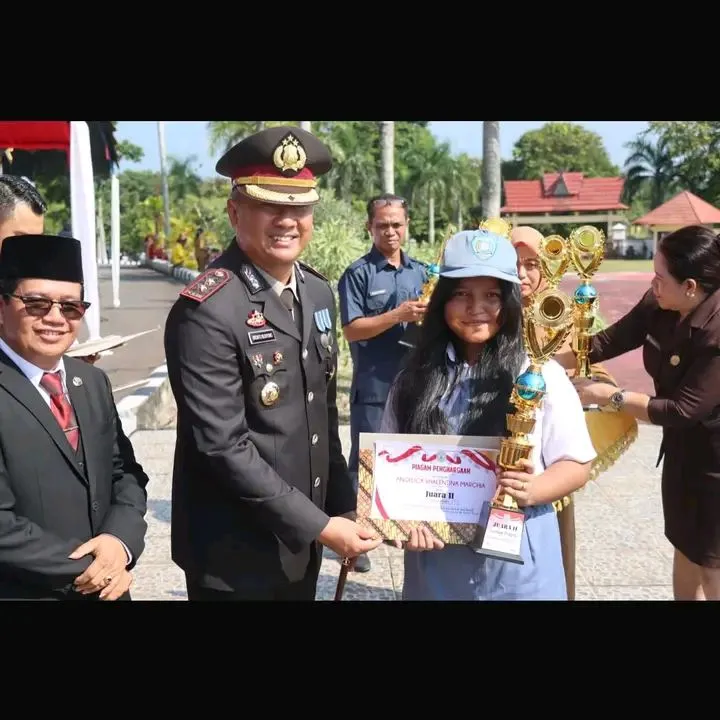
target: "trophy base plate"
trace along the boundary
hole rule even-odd
[[[525,521],[525,512],[521,509],[510,508],[491,503],[487,512],[485,527],[480,527],[476,536],[471,545],[474,552],[479,555],[523,565],[524,561],[520,553],[522,537]]]
[[[479,548],[473,548],[475,553],[490,558],[511,562],[522,565],[524,565],[523,559],[518,555],[506,553],[496,550],[490,550]]]

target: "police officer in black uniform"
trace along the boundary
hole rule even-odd
[[[331,168],[329,151],[315,136],[296,127],[271,127],[236,144],[217,162],[216,172],[233,180],[227,211],[237,240],[180,294],[168,317],[165,334],[167,367],[178,410],[172,501],[172,558],[186,572],[188,599],[235,600],[247,599],[314,600],[324,544],[343,557],[355,557],[378,546],[381,541],[352,520],[357,502],[339,439],[336,400],[336,313],[333,293],[327,279],[297,259],[311,238],[313,207],[318,201],[317,177]]]

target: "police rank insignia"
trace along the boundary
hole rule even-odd
[[[273,382],[269,382],[261,389],[261,401],[266,406],[271,406],[275,404],[279,397],[279,388],[277,384]]]
[[[185,297],[202,303],[227,284],[230,280],[230,273],[223,269],[211,269],[200,275],[191,283],[180,292],[180,296]]]
[[[246,324],[252,327],[258,328],[263,327],[266,323],[265,317],[262,313],[257,310],[252,310],[248,315],[248,319],[246,320]]]

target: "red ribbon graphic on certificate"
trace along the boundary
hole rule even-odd
[[[484,502],[492,498],[496,485],[494,451],[432,443],[411,445],[389,440],[385,442],[376,442],[376,456],[374,470],[374,487],[371,512],[379,519],[407,521],[477,522]]]

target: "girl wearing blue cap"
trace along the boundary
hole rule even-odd
[[[509,401],[514,382],[530,362],[523,345],[522,310],[516,251],[507,237],[485,230],[458,232],[446,245],[439,279],[427,309],[418,344],[394,382],[385,410],[381,433],[506,436],[506,413],[512,411]],[[536,414],[535,430],[531,437],[534,448],[525,472],[500,472],[498,482],[525,510],[526,521],[522,541],[522,565],[477,555],[469,546],[444,545],[428,533],[414,531],[406,544],[403,600],[567,600],[558,524],[552,503],[581,488],[587,481],[595,452],[587,430],[581,403],[563,368],[552,359],[542,367],[547,392]]]

